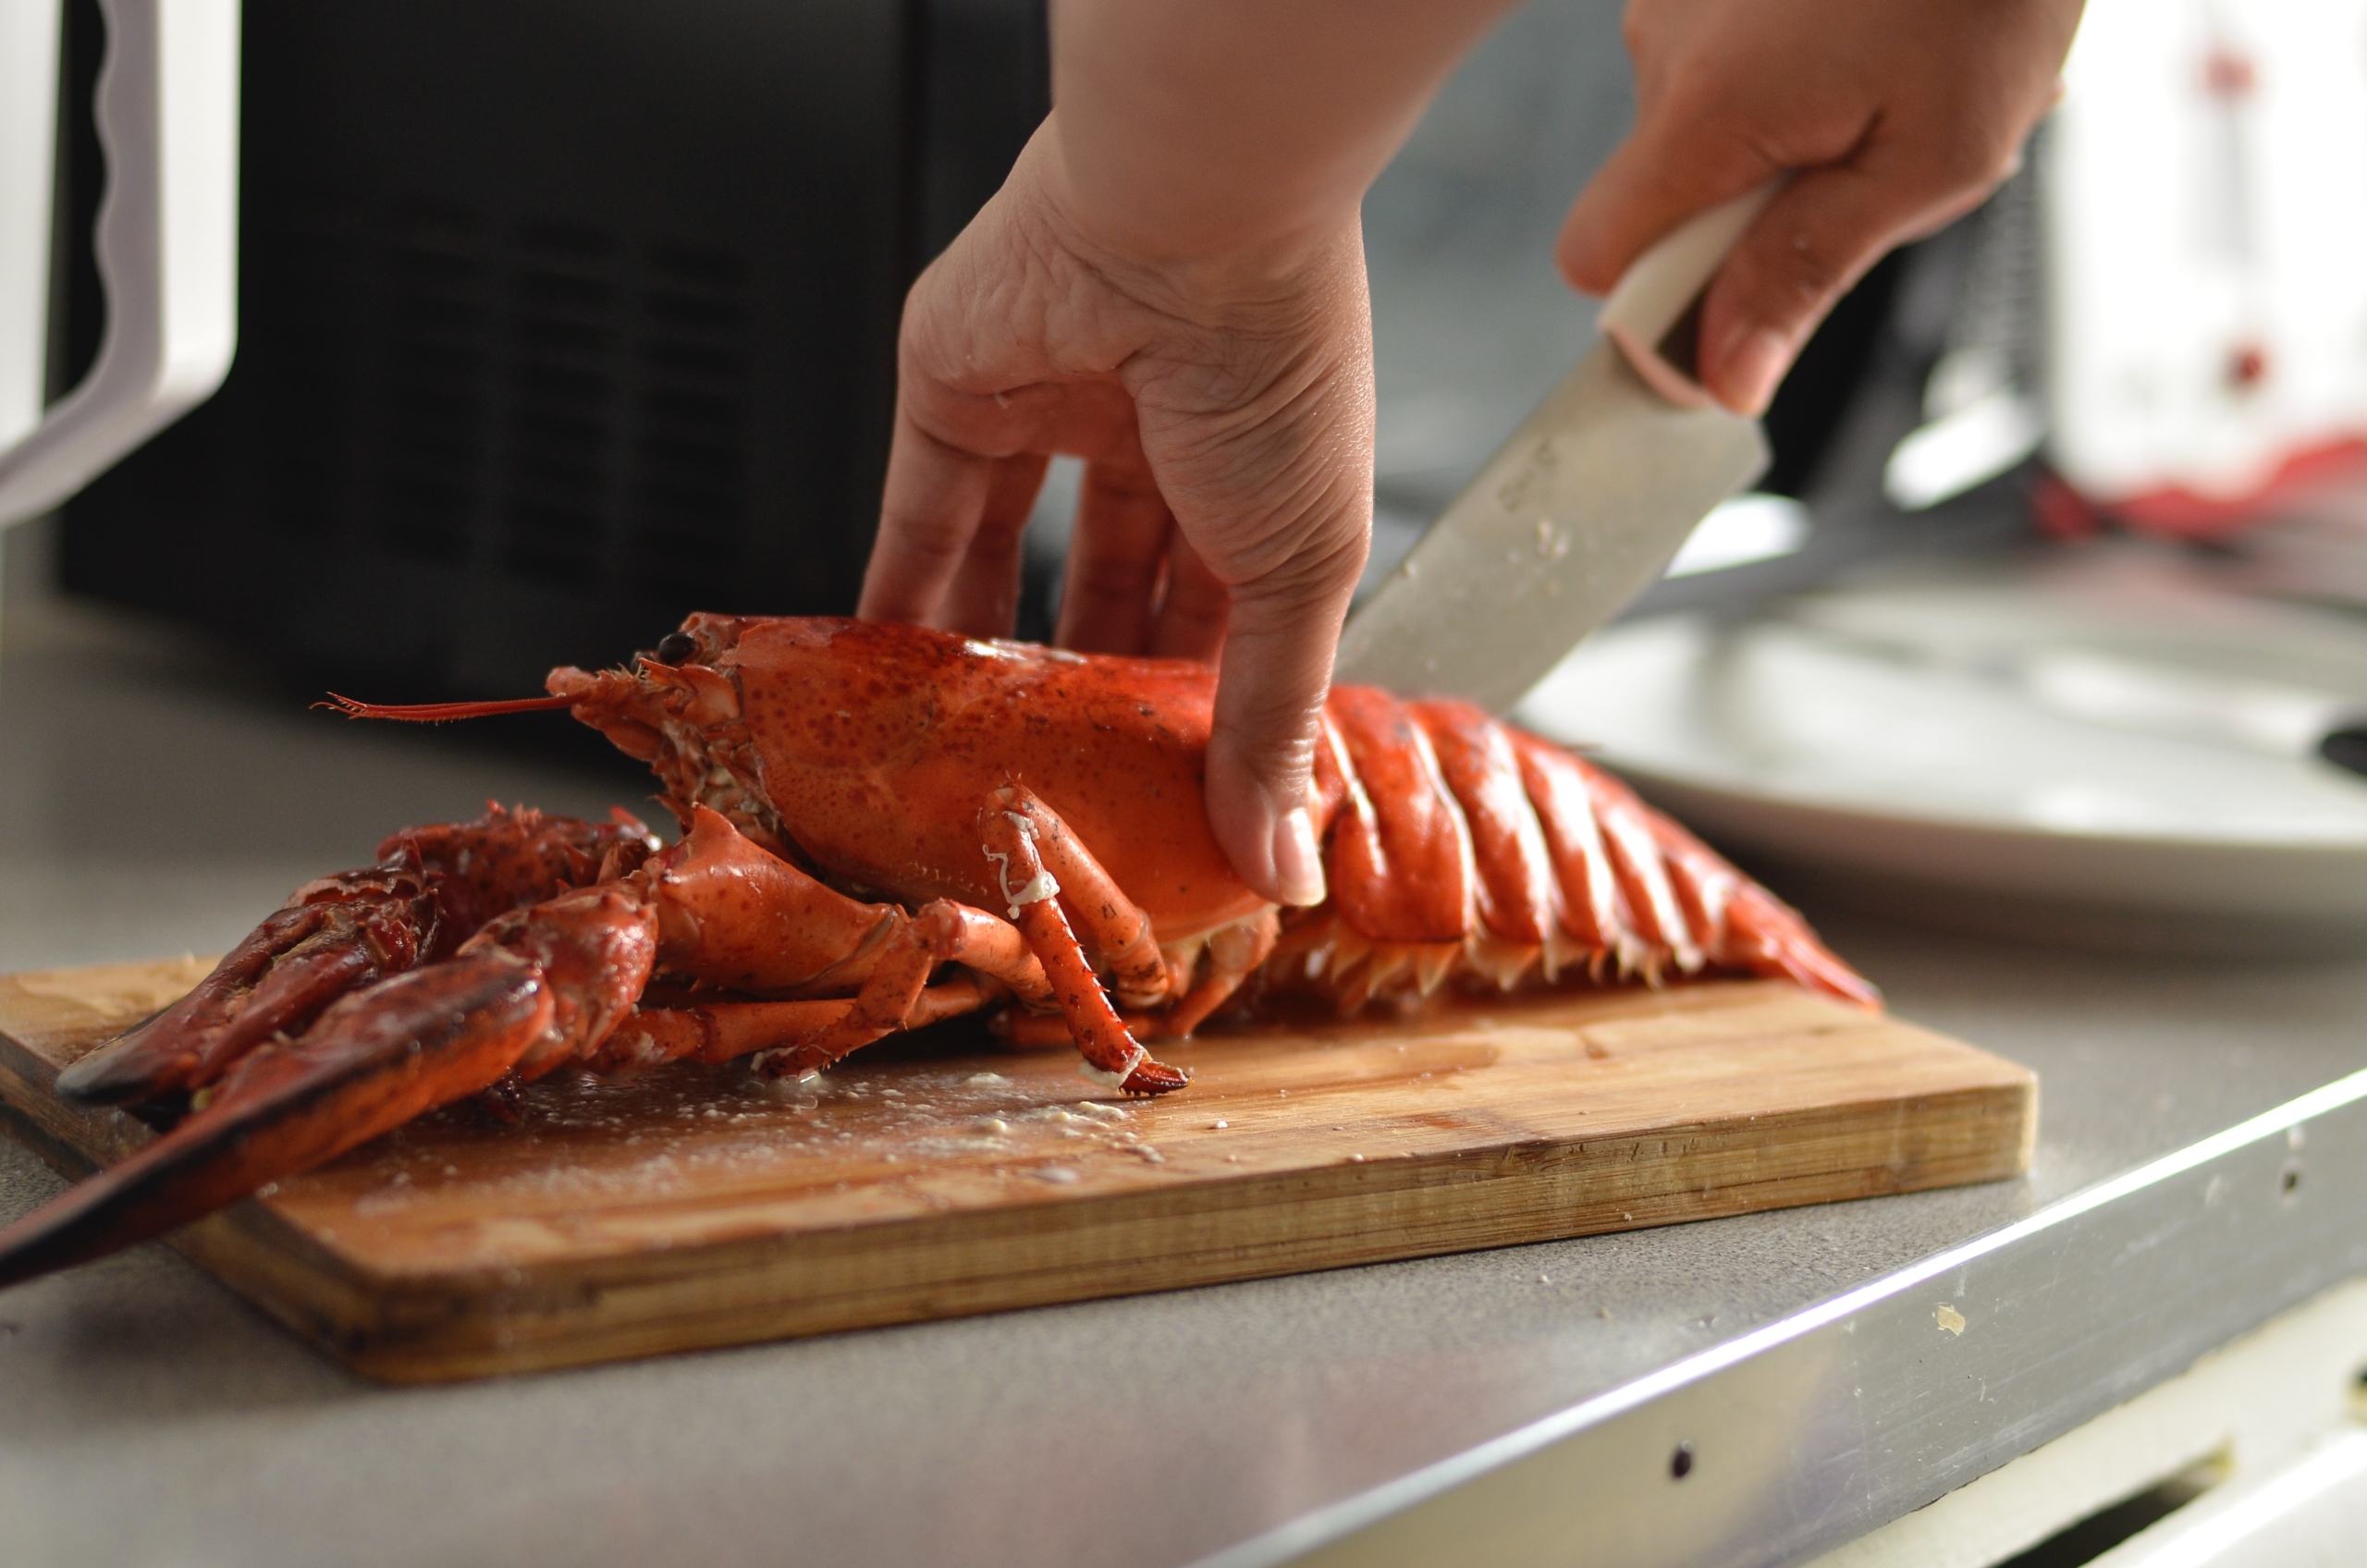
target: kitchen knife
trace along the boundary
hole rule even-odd
[[[1731,248],[1776,189],[1772,183],[1692,218],[1637,260],[1600,312],[1601,337],[1430,527],[1344,630],[1334,679],[1407,693],[1466,697],[1495,714],[1506,711],[1580,642],[1658,579],[1701,518],[1763,472],[1769,451],[1757,422],[1718,406],[1694,379],[1694,351],[1700,294]]]

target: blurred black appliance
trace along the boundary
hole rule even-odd
[[[872,533],[890,414],[897,310],[908,281],[994,190],[1049,101],[1043,0],[246,0],[239,355],[221,393],[68,506],[59,552],[67,588],[192,621],[307,681],[349,680],[389,695],[532,692],[554,662],[614,663],[694,609],[848,612]],[[71,384],[94,351],[104,313],[94,268],[87,255],[62,257],[58,385]],[[104,177],[97,146],[70,107],[61,139],[62,234],[87,236]],[[86,105],[104,36],[93,0],[69,7],[66,104]]]

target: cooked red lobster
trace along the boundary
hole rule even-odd
[[[1194,663],[1096,656],[875,622],[696,615],[626,670],[555,670],[546,699],[349,712],[430,720],[562,706],[655,768],[683,836],[668,849],[621,810],[601,825],[497,808],[478,822],[400,831],[380,847],[380,864],[301,888],[181,1002],[61,1073],[60,1093],[84,1104],[188,1101],[188,1115],[141,1151],[0,1233],[0,1285],[55,1269],[168,1230],[445,1104],[579,1061],[599,1068],[750,1056],[766,1073],[807,1074],[889,1033],[991,1006],[1012,1044],[1074,1042],[1088,1078],[1134,1096],[1171,1093],[1186,1078],[1148,1055],[1140,1038],[1185,1035],[1227,1002],[1311,989],[1345,1010],[1422,998],[1447,983],[1494,989],[1720,971],[1784,977],[1870,1006],[1874,990],[1825,949],[1793,912],[1600,769],[1464,704],[1343,686],[1331,693],[1315,778],[1330,900],[1316,909],[1280,913],[1234,876],[1206,823],[1200,787],[1215,676]]]

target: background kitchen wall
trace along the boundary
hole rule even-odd
[[[1539,0],[1515,14],[1466,61],[1369,196],[1365,210],[1374,301],[1380,400],[1378,484],[1383,531],[1410,532],[1426,523],[1572,362],[1592,337],[1593,304],[1573,295],[1555,271],[1551,251],[1566,209],[1589,175],[1623,138],[1635,110],[1630,69],[1619,32],[1620,6],[1609,0]]]

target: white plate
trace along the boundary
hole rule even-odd
[[[2030,570],[1850,590],[1793,601],[1769,618],[1724,626],[1693,616],[1615,626],[1579,650],[1532,693],[1514,717],[1540,734],[1592,750],[1704,834],[1844,889],[1887,891],[1888,905],[1944,923],[2139,946],[2220,949],[2367,946],[2367,780],[2317,758],[2069,717],[1982,663],[1982,650],[2053,647],[2193,672],[2352,694],[2367,714],[2367,621],[2220,594],[2157,555],[2100,549]],[[1936,650],[1928,659],[1899,656],[1906,643]]]

